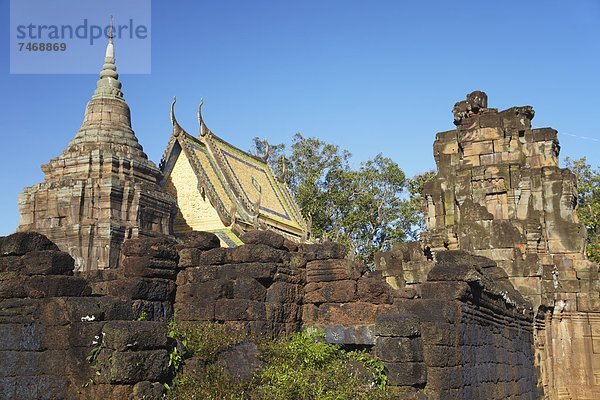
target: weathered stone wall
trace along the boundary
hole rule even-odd
[[[319,245],[302,245],[301,250],[306,260],[306,283],[304,289],[302,321],[304,325],[324,329],[328,341],[346,345],[372,346],[374,342],[373,327],[377,315],[390,310],[393,299],[393,290],[386,282],[383,276],[378,272],[369,271],[364,265],[345,258],[346,251],[343,246],[332,242]]]
[[[395,305],[409,316],[381,315],[376,326],[377,337],[375,351],[383,359],[388,362],[391,384],[421,389],[430,399],[475,399],[538,398],[537,377],[533,356],[533,314],[531,307],[511,285],[506,276],[495,280],[490,278],[501,271],[492,260],[473,256],[461,251],[439,252],[436,266],[429,272],[428,279],[422,286],[422,297],[417,299],[404,299],[396,301]]]
[[[167,237],[128,240],[123,247],[122,269],[73,274],[73,260],[40,234],[17,234],[0,240],[2,273],[0,284],[0,354],[0,394],[9,399],[42,398],[97,398],[118,399],[159,398],[173,373],[169,365],[169,353],[176,344],[167,337],[164,321],[175,313],[180,322],[212,321],[256,335],[275,336],[311,326],[325,329],[327,341],[372,350],[387,364],[389,384],[429,398],[536,398],[537,375],[533,363],[533,315],[530,307],[510,284],[507,274],[491,260],[459,251],[439,253],[435,263],[427,259],[415,244],[398,245],[394,254],[382,254],[389,268],[394,258],[403,271],[428,270],[426,279],[395,290],[387,281],[394,276],[390,268],[375,272],[345,258],[346,250],[337,243],[296,245],[269,231],[251,231],[242,236],[245,244],[236,248],[221,248],[218,237],[209,233],[195,232],[179,242]],[[403,274],[394,277],[407,281]]]
[[[297,249],[297,244],[286,241],[279,235],[266,231],[251,231],[241,236],[246,244],[233,248],[221,248],[219,240],[213,233],[193,232],[180,246],[180,271],[177,277],[177,293],[175,301],[175,307],[178,319],[183,322],[190,321],[213,321],[227,324],[233,328],[240,329],[252,334],[265,335],[276,335],[281,333],[297,331],[301,325],[301,300],[305,261],[298,253],[288,251]]]
[[[541,372],[540,386],[543,386],[545,398],[554,399],[577,399],[590,400],[600,398],[600,315],[596,313],[563,311],[556,313],[550,310],[538,314],[535,334],[537,347],[536,354]]]
[[[137,277],[112,276],[113,281],[103,282],[103,277],[95,276],[90,279],[73,275],[74,260],[45,237],[34,233],[20,233],[0,238],[0,398],[20,400],[41,399],[72,399],[85,398],[122,399],[161,398],[163,383],[168,381],[172,373],[168,364],[168,352],[171,345],[168,341],[164,322],[173,306],[165,306],[174,295],[164,290],[162,280]],[[111,295],[99,295],[105,290]],[[145,247],[144,254],[152,250]]]

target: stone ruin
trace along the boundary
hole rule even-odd
[[[541,380],[546,394],[561,398],[600,398],[600,296],[600,284],[597,265],[587,260],[585,254],[586,232],[577,215],[577,195],[575,177],[569,170],[558,168],[559,145],[556,131],[550,128],[532,128],[533,108],[529,106],[511,108],[501,111],[487,106],[487,94],[477,91],[468,95],[466,100],[456,103],[453,111],[456,130],[437,133],[434,145],[434,154],[438,172],[436,178],[425,187],[427,230],[423,236],[423,244],[435,255],[441,251],[459,249],[491,259],[504,271],[515,288],[531,302],[536,313],[536,355],[541,371]]]
[[[46,238],[36,233],[19,233],[0,239],[0,399],[159,399],[174,373],[168,357],[177,343],[167,337],[166,322],[175,312],[181,323],[212,321],[259,336],[271,337],[312,326],[325,330],[328,341],[371,350],[386,363],[389,384],[404,389],[408,398],[537,398],[539,392],[533,350],[534,315],[529,304],[505,279],[493,280],[502,273],[493,261],[461,251],[441,252],[418,291],[393,290],[380,271],[370,271],[358,262],[347,259],[345,247],[335,243],[296,245],[269,231],[249,231],[241,237],[245,244],[234,248],[223,248],[215,234],[198,232],[179,242],[169,237],[129,239],[123,246],[123,260],[121,268],[73,273],[74,260]],[[194,371],[193,358],[185,362],[183,371]]]
[[[22,226],[23,231],[0,240],[0,399],[159,399],[174,373],[168,358],[176,344],[167,336],[165,324],[175,314],[182,323],[210,321],[261,336],[276,336],[312,326],[323,329],[329,342],[370,350],[386,363],[389,384],[402,389],[408,398],[447,399],[600,399],[600,335],[598,266],[584,259],[585,233],[576,216],[576,195],[573,174],[557,167],[558,145],[555,130],[531,128],[532,107],[518,107],[499,112],[488,107],[485,92],[474,92],[454,107],[456,130],[439,133],[433,146],[439,173],[425,188],[427,230],[420,243],[397,243],[391,251],[377,254],[375,271],[347,258],[346,249],[337,243],[294,243],[271,231],[248,231],[240,237],[244,245],[225,249],[213,233],[194,232],[182,239],[160,234],[172,205],[155,186],[154,174],[130,130],[109,53],[95,96],[91,100],[81,132],[48,171],[46,183],[24,191]],[[129,232],[126,223],[116,226],[110,218],[130,194],[136,199],[130,205],[159,218],[146,225],[149,231]],[[85,253],[81,239],[105,225],[88,223],[103,220],[115,235],[92,235]],[[86,189],[61,198],[73,182]],[[76,214],[87,201],[94,204],[89,215]],[[96,118],[103,121],[94,136],[87,130]],[[93,263],[110,253],[107,269]],[[122,112],[95,111],[109,104]],[[194,360],[187,360],[183,370],[194,371]],[[107,124],[117,116],[124,124]],[[60,201],[71,197],[68,207]]]
[[[41,167],[46,177],[44,182],[24,189],[19,197],[20,221],[18,231],[34,231],[44,234],[75,259],[76,270],[91,270],[119,267],[122,242],[128,238],[171,233],[172,220],[177,211],[175,200],[161,189],[158,184],[162,176],[156,165],[147,158],[131,127],[130,109],[125,101],[116,69],[112,37],[107,46],[105,61],[94,93],[87,105],[82,125],[63,153]]]

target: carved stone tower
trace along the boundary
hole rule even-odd
[[[121,246],[125,239],[138,236],[147,236],[170,233],[172,219],[176,212],[176,202],[158,186],[161,174],[154,163],[148,160],[131,127],[130,110],[124,99],[115,64],[113,40],[109,37],[104,64],[96,89],[86,108],[83,124],[62,154],[41,167],[45,175],[45,182],[24,189],[19,197],[20,219],[19,231],[36,231],[45,235],[75,258],[76,270],[92,270],[117,267],[119,263]]]
[[[511,282],[533,305],[538,314],[535,332],[536,360],[541,372],[539,385],[543,386],[547,398],[582,399],[600,398],[600,290],[599,267],[585,258],[586,231],[577,216],[577,194],[574,174],[558,166],[559,145],[556,130],[549,128],[532,128],[533,108],[529,106],[511,108],[501,111],[487,106],[487,94],[477,91],[468,95],[466,100],[456,103],[453,112],[456,129],[438,133],[434,144],[434,154],[438,171],[436,177],[425,186],[427,232],[423,236],[423,242],[434,254],[443,249],[459,249],[490,258],[503,268]]]

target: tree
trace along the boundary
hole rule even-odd
[[[312,220],[312,232],[314,237],[330,239],[347,245],[356,258],[367,263],[372,263],[376,251],[388,250],[393,242],[417,238],[422,222],[421,205],[419,201],[409,199],[407,189],[413,187],[417,190],[423,183],[414,183],[405,177],[404,173],[394,161],[380,154],[362,164],[355,170],[351,169],[349,163],[351,154],[335,145],[329,144],[316,138],[307,138],[297,133],[293,139],[290,153],[287,157],[284,151],[273,152],[269,160],[273,169],[280,171],[285,170],[285,180],[294,194],[304,216]],[[254,154],[264,155],[265,146],[263,142],[255,137]],[[282,145],[277,145],[277,149],[285,149]]]
[[[412,230],[414,215],[410,207],[410,201],[406,199],[405,192],[407,180],[402,170],[391,159],[379,154],[374,159],[363,162],[358,170],[351,173],[351,183],[349,187],[348,199],[351,204],[346,215],[342,216],[342,224],[350,242],[353,246],[358,259],[371,263],[377,250],[389,250],[392,243],[414,237]]]
[[[578,215],[581,221],[586,227],[588,237],[586,250],[588,258],[596,262],[600,262],[600,169],[594,169],[587,163],[587,159],[585,157],[575,160],[568,158],[565,161],[567,167],[575,174],[577,183],[578,193]]]

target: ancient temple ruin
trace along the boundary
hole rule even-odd
[[[311,231],[286,188],[273,174],[265,159],[249,155],[216,136],[207,128],[199,111],[200,136],[189,135],[176,121],[172,107],[173,131],[160,170],[145,155],[131,128],[130,116],[116,71],[113,42],[109,39],[104,67],[79,131],[62,154],[44,166],[45,182],[25,189],[19,199],[21,222],[17,233],[0,240],[0,398],[160,399],[178,371],[169,358],[182,345],[167,336],[166,321],[176,317],[180,323],[215,323],[261,336],[276,336],[309,327],[321,328],[330,342],[371,351],[386,364],[387,383],[413,399],[600,399],[600,285],[598,266],[585,258],[585,230],[577,218],[577,196],[574,174],[558,167],[559,146],[555,129],[531,127],[534,111],[529,105],[500,111],[488,107],[486,93],[475,91],[454,106],[454,130],[438,133],[433,147],[438,173],[424,189],[426,228],[419,243],[396,243],[391,251],[377,254],[375,271],[348,257],[345,247],[336,243],[301,243]],[[90,366],[89,357],[95,354],[105,360],[102,373]],[[182,371],[194,373],[193,363],[183,359]]]
[[[76,270],[92,270],[118,267],[120,260],[121,245],[125,239],[136,237],[170,233],[172,219],[176,211],[175,200],[158,186],[162,174],[154,163],[148,159],[132,130],[129,105],[125,102],[116,70],[113,40],[109,37],[104,64],[94,93],[87,105],[82,125],[63,153],[42,166],[45,176],[44,182],[25,189],[19,196],[19,205],[21,217],[18,231],[34,231],[44,234],[75,259]]]
[[[515,288],[531,302],[537,314],[536,348],[545,394],[556,398],[600,398],[600,285],[597,265],[587,260],[585,254],[586,237],[585,228],[578,220],[575,177],[569,170],[558,167],[559,144],[556,130],[549,128],[532,128],[533,108],[529,106],[511,108],[501,111],[488,107],[486,93],[476,91],[468,95],[466,100],[457,102],[453,110],[456,129],[438,133],[434,145],[434,155],[438,170],[436,178],[425,187],[427,231],[422,236],[424,244],[434,255],[440,251],[460,249],[491,259],[502,268]]]

